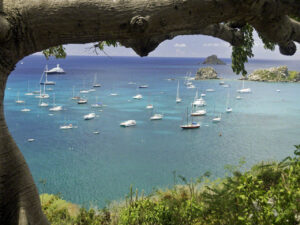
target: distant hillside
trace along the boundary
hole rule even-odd
[[[207,57],[203,63],[203,64],[214,65],[226,65],[226,63],[219,59],[218,58],[216,55],[212,55],[208,57]]]

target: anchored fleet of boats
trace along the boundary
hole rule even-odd
[[[29,82],[27,85],[27,91],[24,95],[29,96],[33,95],[37,98],[39,98],[38,106],[43,107],[47,107],[50,105],[43,99],[47,99],[51,96],[45,92],[47,91],[53,91],[53,89],[46,89],[46,85],[55,85],[55,81],[48,80],[48,75],[53,74],[65,74],[65,71],[57,63],[57,66],[49,70],[47,64],[40,79],[40,90],[36,91],[30,92],[29,87]],[[204,98],[207,94],[201,93],[199,98],[199,92],[197,88],[194,99],[190,104],[191,109],[189,114],[189,108],[186,109],[186,120],[179,126],[183,129],[193,129],[200,128],[200,123],[192,121],[194,117],[207,115],[207,111],[204,107],[206,106],[206,102]],[[89,89],[85,88],[85,80],[83,83],[83,88],[78,92],[81,94],[87,94],[96,91],[96,89],[102,86],[97,80],[97,75],[95,75],[92,86],[93,88]],[[152,109],[151,113],[150,120],[163,120],[164,115],[160,113],[153,113],[154,109],[154,105],[149,103],[146,107],[146,109]],[[146,84],[138,85],[134,82],[129,82],[130,85],[136,85],[137,94],[131,98],[138,100],[143,99],[143,95],[139,93],[138,89],[142,89],[150,87]],[[79,104],[87,104],[88,100],[85,96],[75,96],[75,87],[73,87],[73,95],[71,99],[76,101]],[[193,89],[195,86],[192,81],[195,80],[190,75],[185,77],[184,84],[187,89]],[[56,105],[55,100],[55,92],[52,96],[53,102],[52,107],[48,110],[53,112],[62,111],[63,107],[60,105]],[[131,119],[120,123],[120,127],[129,127],[134,126],[137,124],[136,120]],[[180,96],[180,83],[178,79],[177,84],[177,88],[175,102],[180,104],[183,100]],[[230,97],[228,89],[225,111],[226,113],[230,113],[234,110],[230,106]],[[221,113],[216,114],[214,109],[214,116],[212,119],[213,124],[221,122],[222,117]],[[252,92],[250,88],[245,88],[244,82],[243,80],[241,89],[236,91],[240,94]],[[83,120],[91,120],[95,118],[96,114],[94,111],[83,116]],[[95,102],[90,106],[95,109],[103,107],[102,103],[98,101],[98,96],[96,96]],[[65,123],[58,128],[64,130],[75,128],[72,123]],[[19,93],[18,91],[16,102],[18,104],[23,104],[26,102],[20,99]],[[230,86],[223,81],[222,80],[219,84],[227,88]],[[31,110],[23,107],[22,112],[30,112]],[[207,92],[214,92],[216,91],[210,88],[205,90]],[[117,92],[112,92],[110,96],[118,96]],[[236,98],[238,100],[242,99],[241,95],[237,95]],[[95,132],[99,135],[99,131],[93,131]],[[281,90],[275,90],[278,92]],[[54,115],[53,113],[48,115]]]

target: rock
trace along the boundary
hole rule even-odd
[[[205,68],[200,68],[197,72],[195,76],[195,80],[214,79],[219,79],[217,75],[217,72],[213,69],[215,68],[209,67],[203,67]]]
[[[216,55],[212,55],[208,57],[207,57],[203,63],[203,64],[214,65],[226,65],[226,63],[219,59],[218,58]]]
[[[248,76],[248,80],[254,81],[258,81],[277,82],[299,82],[300,80],[300,73],[296,71],[288,71],[288,67],[286,66],[280,66],[278,67],[274,67],[266,69],[258,69],[253,72]]]

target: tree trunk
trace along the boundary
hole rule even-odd
[[[7,78],[13,66],[1,65],[2,61],[0,61],[0,225],[44,225],[49,224],[46,218],[43,214],[40,205],[40,201],[37,189],[35,185],[27,164],[22,154],[10,134],[5,121],[4,114],[4,109],[3,105],[4,95]]]

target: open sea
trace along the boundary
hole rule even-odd
[[[224,59],[228,65],[213,66],[219,74],[230,87],[226,88],[219,84],[219,80],[192,81],[201,94],[210,87],[216,92],[206,92],[207,115],[193,120],[201,123],[201,128],[194,130],[182,130],[180,126],[186,118],[186,108],[191,105],[197,89],[187,89],[184,85],[184,77],[188,71],[194,76],[204,58],[148,58],[126,57],[81,57],[69,56],[64,60],[46,60],[41,56],[30,56],[18,64],[14,72],[10,75],[5,94],[5,114],[9,129],[26,159],[40,192],[61,193],[64,199],[87,207],[92,206],[104,207],[110,201],[122,199],[128,193],[130,185],[149,194],[155,188],[170,187],[173,183],[173,170],[189,179],[198,177],[208,170],[212,173],[213,178],[225,176],[224,166],[228,164],[236,165],[243,156],[246,161],[245,167],[249,168],[254,164],[264,160],[280,160],[293,153],[295,143],[300,145],[300,83],[275,83],[245,82],[245,86],[252,89],[252,94],[240,94],[244,98],[236,101],[237,91],[243,84],[232,71],[229,59]],[[67,73],[63,75],[49,75],[48,80],[56,81],[52,91],[45,91],[51,96],[46,100],[51,108],[55,92],[55,104],[64,106],[61,112],[49,112],[48,108],[38,106],[39,100],[33,96],[24,96],[25,92],[39,91],[39,82],[46,63],[52,69],[58,62]],[[261,68],[283,65],[287,65],[290,70],[300,70],[299,61],[276,61],[254,60],[247,64],[248,72]],[[79,96],[79,90],[92,88],[95,74],[102,86],[95,91],[81,96],[88,98],[88,104],[80,105],[71,99],[74,86],[75,94]],[[136,127],[121,128],[119,123],[133,118],[137,123]],[[162,113],[165,117],[160,121],[149,121],[151,113]],[[178,79],[180,83],[180,96],[184,102],[175,104]],[[96,119],[85,121],[82,116],[92,112],[96,112]],[[62,131],[59,126],[70,123],[78,128]],[[103,104],[103,108],[90,108],[96,101],[96,97]],[[212,123],[212,118],[222,113],[221,123]],[[228,94],[229,105],[233,108],[233,113],[225,113]],[[138,93],[143,95],[143,99],[137,101],[131,98]],[[15,104],[18,95],[26,104]],[[138,90],[137,85],[148,84],[148,88]],[[154,105],[153,112],[145,107],[150,103]],[[45,185],[39,183],[40,178],[47,180]],[[29,108],[31,112],[22,112],[22,108]],[[28,142],[28,138],[34,138],[35,142]],[[118,96],[110,96],[111,93],[118,93]]]

